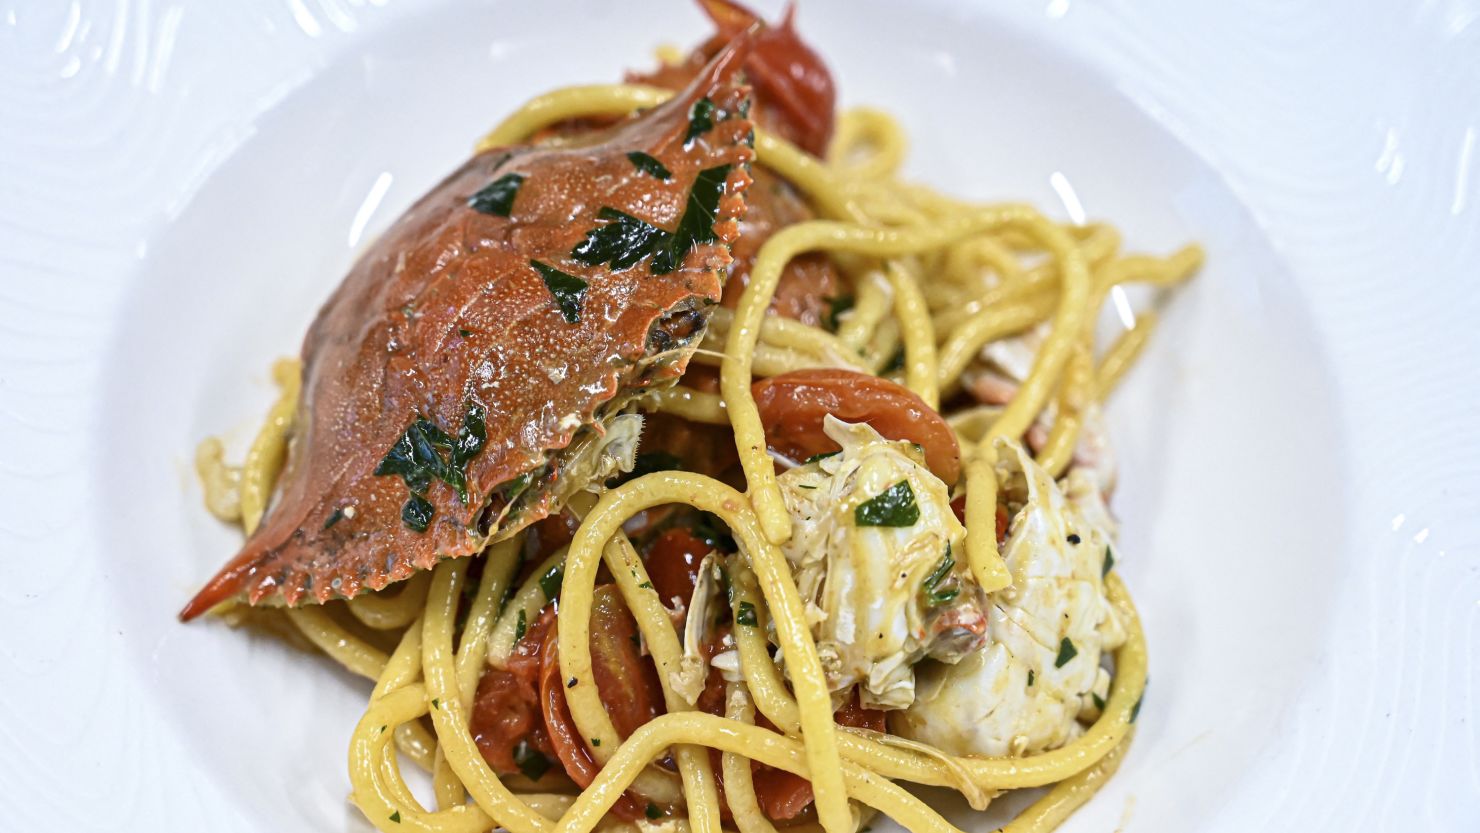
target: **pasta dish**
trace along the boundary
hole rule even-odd
[[[274,367],[281,393],[240,465],[228,464],[220,441],[203,441],[196,458],[210,511],[244,530],[244,546],[180,613],[271,631],[372,681],[348,744],[350,799],[380,831],[563,833],[638,827],[645,833],[858,833],[879,812],[915,833],[957,830],[907,786],[948,787],[981,811],[1005,791],[1048,788],[1004,829],[1052,830],[1113,774],[1131,741],[1146,681],[1146,644],[1117,564],[1116,523],[1106,504],[1116,476],[1100,410],[1154,327],[1153,309],[1110,341],[1096,340],[1100,308],[1121,285],[1177,286],[1201,263],[1196,246],[1163,257],[1124,253],[1109,224],[1062,224],[1023,204],[975,204],[901,179],[905,132],[888,114],[863,108],[836,113],[832,76],[787,19],[769,25],[730,0],[701,0],[717,32],[688,54],[666,49],[656,70],[537,96],[494,128],[469,160],[408,209],[359,259],[317,315],[297,358]]]

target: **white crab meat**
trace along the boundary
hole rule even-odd
[[[795,572],[831,690],[838,694],[858,683],[864,706],[902,709],[914,701],[914,665],[925,657],[953,663],[980,646],[986,627],[984,596],[955,557],[963,551],[965,530],[952,512],[948,487],[926,467],[921,451],[911,443],[887,440],[866,424],[849,424],[828,416],[823,430],[843,448],[839,454],[788,471],[778,478],[794,527],[793,537],[782,547]]]
[[[1114,529],[1092,474],[1074,469],[1060,487],[1019,444],[999,440],[997,469],[1001,498],[1012,514],[1004,554],[1014,582],[1010,587],[989,595],[987,640],[982,648],[954,665],[924,664],[918,670],[918,691],[908,710],[891,714],[891,731],[957,755],[1023,755],[1061,746],[1083,731],[1079,719],[1092,719],[1108,693],[1109,675],[1100,665],[1101,655],[1125,642],[1124,627],[1105,595],[1103,580],[1107,554],[1112,552]]]

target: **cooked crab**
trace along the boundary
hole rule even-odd
[[[1082,732],[1078,718],[1093,718],[1108,693],[1109,675],[1100,664],[1102,654],[1119,646],[1125,639],[1124,627],[1105,595],[1103,579],[1111,556],[1114,529],[1093,476],[1084,469],[1072,469],[1061,487],[1034,461],[1022,445],[999,440],[997,468],[1002,500],[1012,514],[1004,554],[1014,581],[1009,588],[990,594],[985,645],[954,665],[921,664],[915,700],[907,710],[891,713],[891,729],[901,736],[922,741],[954,754],[1021,755],[1061,746]]]
[[[287,462],[275,503],[242,550],[181,612],[187,620],[234,596],[255,604],[321,602],[379,589],[448,558],[468,556],[557,509],[571,493],[601,478],[621,457],[605,427],[636,395],[680,377],[720,296],[753,159],[749,92],[736,79],[749,44],[744,36],[722,49],[671,102],[609,128],[556,144],[497,148],[478,154],[414,205],[358,262],[318,315],[305,340],[303,391]]]

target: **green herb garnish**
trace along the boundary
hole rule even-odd
[[[943,556],[931,573],[922,581],[922,590],[928,607],[935,607],[955,599],[961,591],[959,582],[952,573],[955,564],[951,544],[947,542]]]
[[[1064,637],[1061,641],[1055,663],[1055,668],[1061,668],[1075,657],[1078,653],[1076,648],[1068,637]]]
[[[755,626],[758,622],[757,613],[753,604],[749,602],[741,602],[738,606],[735,618],[737,624],[749,626]]]
[[[597,747],[601,746],[601,739],[598,737],[591,737],[591,744],[593,747]]]
[[[679,268],[690,250],[696,245],[713,242],[716,238],[714,227],[717,216],[718,206],[731,165],[722,165],[702,170],[697,176],[689,193],[686,206],[669,244],[655,254],[651,267],[653,274],[660,275],[667,274]]]
[[[401,817],[398,810],[392,813],[389,817],[390,821],[397,823],[401,823]]]
[[[656,804],[649,802],[645,810],[645,814],[648,819],[653,820],[660,818],[663,814]]]
[[[839,316],[853,308],[856,302],[854,296],[845,295],[827,297],[828,308],[823,317],[823,324],[829,331],[836,332],[840,325]]]
[[[703,97],[694,103],[690,109],[688,129],[685,136],[684,142],[685,148],[697,137],[713,128],[716,108],[713,101],[707,97]]]
[[[343,519],[344,515],[342,508],[336,508],[329,516],[322,527],[323,530],[327,530]]]
[[[463,423],[455,439],[426,418],[417,418],[391,448],[375,470],[374,475],[399,475],[412,493],[402,509],[402,522],[415,531],[425,532],[436,510],[424,495],[434,478],[454,488],[462,501],[467,502],[465,466],[486,444],[485,410],[475,401],[469,400],[465,411]]]
[[[825,452],[813,455],[802,461],[804,465],[818,462],[825,459],[835,456],[841,453],[841,449],[836,451]]]
[[[538,781],[551,768],[551,762],[540,752],[530,747],[526,741],[522,741],[513,748],[513,756],[516,764],[523,775],[531,781]]]
[[[910,527],[919,521],[920,512],[908,480],[902,480],[887,489],[882,493],[857,506],[854,513],[856,526]]]
[[[506,217],[510,216],[514,201],[525,177],[516,173],[510,173],[501,177],[469,198],[468,205],[475,210],[489,215]]]
[[[1106,705],[1106,701],[1096,693],[1091,692],[1092,701],[1097,709],[1103,711]]]
[[[1034,685],[1035,677],[1035,672],[1033,669],[1029,669],[1027,677],[1027,686],[1030,687]]]
[[[642,151],[634,151],[626,154],[628,158],[638,170],[665,182],[673,177],[671,173],[658,159]]]
[[[582,302],[588,283],[584,280],[532,259],[529,264],[536,269],[554,298],[561,313],[567,323],[578,323],[580,318]]]
[[[426,532],[435,513],[435,508],[432,503],[420,494],[412,494],[403,505],[401,516],[404,525],[416,532]]]
[[[563,582],[563,564],[555,564],[544,574],[537,581],[548,602],[554,601],[558,598]]]
[[[440,702],[439,698],[434,698],[431,700],[431,704],[434,709],[440,709]]]
[[[1115,561],[1113,556],[1111,547],[1107,544],[1105,551],[1102,570],[1102,580],[1107,577],[1114,565]]]
[[[516,646],[524,637],[527,631],[526,613],[524,609],[520,609],[517,614],[514,641]]]
[[[598,213],[598,219],[607,222],[592,229],[582,241],[571,252],[572,258],[584,264],[593,266],[607,264],[614,270],[623,270],[633,267],[645,257],[655,253],[670,243],[672,235],[650,223],[610,207],[602,207]]]
[[[653,589],[653,584],[649,581],[642,581],[638,586],[638,588],[643,589]]]

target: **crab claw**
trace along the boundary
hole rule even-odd
[[[187,621],[227,599],[291,605],[354,597],[433,566],[442,559],[467,556],[556,510],[568,495],[602,477],[621,454],[609,425],[632,398],[679,377],[702,337],[730,261],[753,156],[749,90],[735,79],[753,44],[742,34],[715,56],[683,91],[661,106],[573,143],[495,148],[476,155],[408,210],[358,262],[320,312],[304,341],[304,382],[292,442],[276,500],[242,549],[181,611]]]

